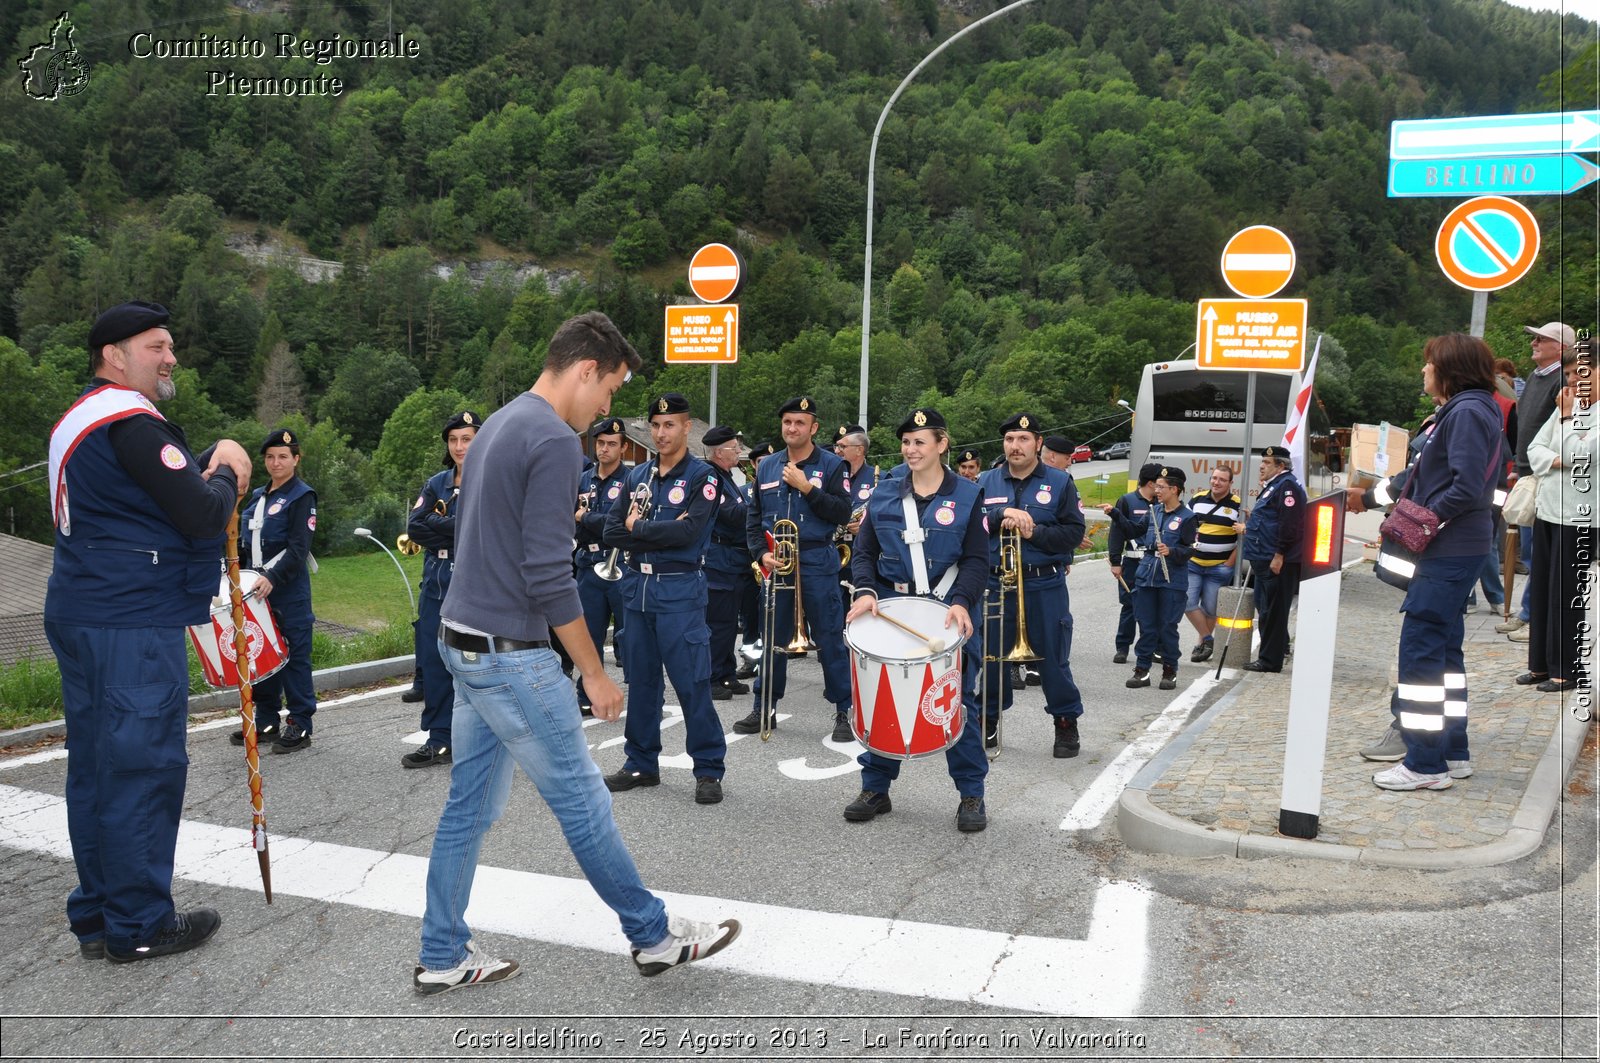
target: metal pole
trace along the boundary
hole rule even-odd
[[[1482,291],[1474,292],[1471,315],[1470,335],[1477,338],[1482,338],[1485,330],[1488,293]]]
[[[710,392],[708,417],[710,425],[714,426],[718,424],[717,416],[718,394],[718,366],[713,364],[710,371]]]
[[[875,126],[870,148],[867,182],[861,355],[860,362],[858,424],[870,427],[867,419],[872,275],[876,152],[881,132],[892,106],[915,77],[937,56],[958,39],[988,22],[1034,1],[1016,0],[1011,3],[970,24],[943,41],[918,63],[902,81],[886,103]]]
[[[381,540],[377,539],[369,529],[357,527],[352,534],[366,539],[377,545],[388,555],[400,574],[410,602],[412,615],[416,616],[417,612],[416,600],[407,575],[402,565],[391,551],[385,546]]]

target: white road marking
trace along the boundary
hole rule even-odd
[[[800,781],[813,781],[837,777],[859,769],[855,757],[865,749],[856,739],[846,743],[834,742],[830,737],[822,738],[822,744],[829,750],[848,757],[843,763],[825,767],[811,767],[806,756],[782,761],[778,764],[779,771],[786,777]]]
[[[1069,831],[1088,830],[1097,827],[1116,804],[1128,782],[1170,739],[1181,727],[1188,714],[1207,692],[1219,684],[1214,671],[1209,669],[1175,698],[1147,728],[1144,734],[1125,747],[1088,787],[1061,822],[1060,829]],[[1232,669],[1223,669],[1223,676],[1231,680],[1237,673]]]
[[[1151,893],[1139,883],[1100,881],[1086,939],[1048,938],[892,919],[823,912],[687,894],[658,893],[674,913],[701,919],[739,918],[746,930],[738,943],[710,962],[723,970],[807,984],[838,986],[1067,1016],[1138,1015],[1147,964],[1146,940]],[[586,880],[480,866],[467,916],[475,930],[607,953],[625,966],[625,947],[614,914],[600,902]],[[421,919],[424,907],[427,858],[275,835],[271,841],[275,893]],[[253,892],[259,889],[257,862],[250,858],[249,831],[186,820],[180,825],[175,874],[187,880]],[[0,846],[70,860],[64,798],[0,785]]]

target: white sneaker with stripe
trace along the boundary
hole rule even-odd
[[[516,976],[519,972],[519,964],[513,960],[500,960],[481,953],[470,939],[466,944],[467,956],[453,968],[442,971],[432,971],[420,965],[416,966],[414,976],[414,987],[418,993],[426,995],[439,994],[459,987],[505,980]]]
[[[668,937],[657,945],[647,950],[632,950],[633,959],[641,974],[648,977],[656,975],[674,966],[708,958],[732,943],[740,933],[741,925],[737,920],[730,919],[717,923],[693,921],[668,914]]]

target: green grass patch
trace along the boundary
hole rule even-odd
[[[416,617],[406,590],[408,584],[412,595],[417,594],[422,571],[422,555],[397,556],[406,573],[404,582],[393,561],[375,545],[367,544],[365,553],[319,559],[319,571],[311,577],[313,610],[319,619],[374,632],[392,622],[404,622],[408,633],[410,621]]]

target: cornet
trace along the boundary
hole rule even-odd
[[[401,533],[396,540],[396,549],[402,554],[408,556],[414,555],[420,553],[422,549],[420,545],[412,540],[407,533]]]

